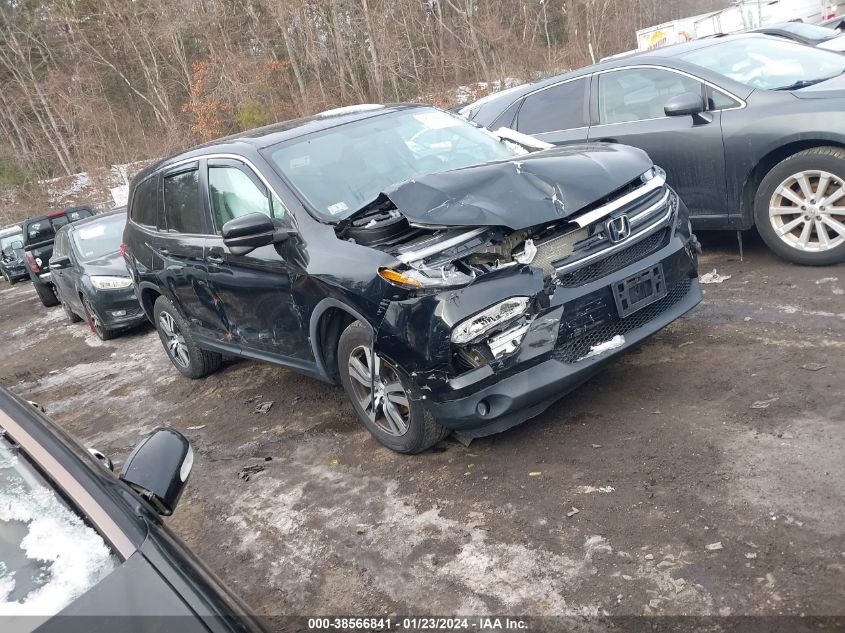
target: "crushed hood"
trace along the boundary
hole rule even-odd
[[[593,143],[592,144],[560,147],[514,158],[509,160],[427,175],[391,187],[383,193],[410,222],[421,225],[446,226],[502,226],[517,230],[566,218],[628,184],[653,166],[646,152],[627,146]]]

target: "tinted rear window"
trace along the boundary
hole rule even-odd
[[[133,198],[131,208],[131,220],[137,224],[149,227],[155,228],[157,224],[157,177],[152,177],[143,181],[137,185]]]
[[[583,127],[587,125],[584,103],[586,79],[578,79],[554,86],[528,96],[518,114],[518,131],[529,134],[566,130]]]
[[[165,177],[164,182],[164,204],[167,229],[175,232],[193,234],[202,234],[202,223],[199,202],[199,189],[198,170],[193,170]]]

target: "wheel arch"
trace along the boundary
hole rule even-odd
[[[153,308],[155,303],[159,296],[163,294],[157,286],[148,282],[142,282],[138,288],[138,298],[142,309],[150,322],[155,323],[153,315]]]
[[[845,141],[820,138],[808,139],[795,140],[777,147],[766,154],[760,159],[748,174],[743,185],[740,202],[741,217],[749,219],[750,226],[754,226],[754,208],[756,192],[765,176],[779,163],[793,155],[806,150],[821,147],[836,147],[845,150]]]
[[[355,309],[334,298],[324,298],[317,305],[312,313],[309,329],[311,347],[319,372],[335,385],[340,383],[337,367],[337,348],[340,337],[345,328],[354,321],[358,321],[374,335],[374,329],[371,323]]]

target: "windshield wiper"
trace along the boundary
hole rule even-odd
[[[790,85],[774,88],[774,90],[781,91],[787,91],[796,90],[808,87],[822,82],[832,78],[833,77],[824,78],[811,80],[799,80]]]
[[[827,77],[809,80],[799,80],[790,85],[774,88],[774,90],[782,91],[797,90],[821,83],[845,74],[845,70],[844,72]]]

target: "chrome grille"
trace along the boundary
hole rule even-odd
[[[537,266],[542,267],[546,275],[549,276],[553,274],[555,270],[554,263],[563,260],[572,255],[575,249],[575,245],[585,239],[589,236],[589,228],[582,228],[553,238],[537,245],[537,253],[532,263]]]
[[[578,287],[624,268],[629,265],[644,258],[663,247],[668,242],[669,228],[664,228],[656,232],[626,248],[611,254],[591,264],[576,269],[570,272],[558,274],[555,283],[560,286],[568,288]]]

